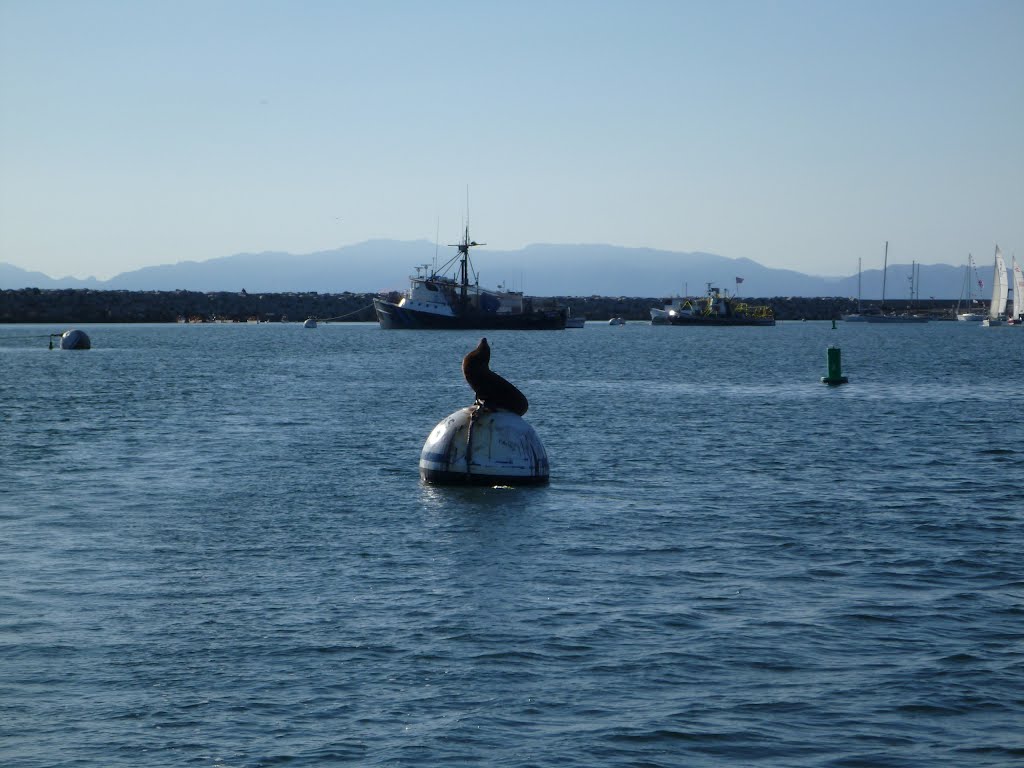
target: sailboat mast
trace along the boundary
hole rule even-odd
[[[882,309],[885,310],[886,281],[887,273],[887,262],[888,240],[885,243],[885,250],[883,272],[882,301]]]
[[[861,274],[862,268],[861,259],[859,256],[858,261],[858,298],[857,311],[859,315],[861,312]]]

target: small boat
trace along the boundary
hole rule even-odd
[[[565,328],[568,329],[582,329],[585,325],[585,317],[572,315],[571,308],[567,310],[567,314]]]
[[[659,324],[663,322],[676,326],[774,326],[776,322],[771,307],[764,305],[749,305],[707,283],[706,297],[692,300],[676,300],[681,303],[665,304],[663,319],[651,309],[652,323]]]
[[[625,320],[621,317],[613,317],[609,319],[608,323],[610,326],[625,325]]]
[[[993,274],[993,285],[992,298],[990,303],[988,317],[983,322],[983,326],[988,327],[1002,326],[1007,323],[1008,284],[1006,264],[999,246],[995,246],[995,258]]]
[[[410,277],[410,288],[403,294],[374,299],[374,306],[381,329],[544,330],[563,330],[566,326],[567,310],[549,301],[524,296],[522,292],[501,289],[491,290],[480,287],[478,276],[473,268],[469,253],[471,248],[484,245],[470,240],[467,223],[462,241],[451,247],[457,247],[457,254],[438,269],[426,265],[416,268],[416,275]]]
[[[309,329],[313,329],[317,328],[317,321],[314,317],[310,317],[305,320],[303,324],[303,328]]]

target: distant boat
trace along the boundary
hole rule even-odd
[[[417,274],[410,277],[410,288],[394,301],[375,297],[374,306],[381,329],[560,330],[566,328],[567,310],[553,305],[542,307],[534,305],[536,300],[525,297],[522,292],[480,288],[478,277],[473,269],[469,254],[470,248],[484,244],[470,240],[467,225],[461,242],[454,246],[458,248],[457,254],[438,269],[431,269],[429,264],[416,268]]]
[[[620,325],[625,325],[625,320],[621,317],[613,317],[609,319],[608,324],[613,326]]]
[[[708,282],[705,298],[692,300],[678,300],[683,303],[666,304],[663,316],[651,309],[652,323],[658,324],[665,322],[674,326],[774,326],[776,322],[771,307],[760,305],[750,305],[724,293]]]
[[[958,321],[969,322],[979,322],[985,319],[984,313],[974,311],[973,286],[974,281],[972,277],[973,267],[973,259],[970,253],[965,271],[964,285],[961,292],[961,297],[957,304],[956,317]],[[966,292],[966,311],[961,313],[960,310],[960,303],[963,299]]]
[[[873,323],[886,323],[890,324],[899,323],[923,323],[928,322],[929,318],[927,316],[908,313],[885,312],[885,301],[886,285],[888,241],[886,241],[885,246],[883,273],[882,304],[881,312],[869,314],[865,313],[863,317],[866,322]],[[911,292],[913,296],[913,287]]]
[[[570,329],[582,329],[585,325],[585,317],[573,315],[571,309],[567,309],[567,314],[565,328]]]
[[[862,272],[861,265],[861,259],[858,257],[858,282],[857,305],[857,312],[848,314],[842,315],[842,320],[846,322],[866,322],[865,312],[862,308],[861,303],[861,276]],[[880,312],[875,308],[870,308],[869,312],[876,314]]]
[[[993,285],[992,298],[990,303],[988,317],[983,322],[983,326],[990,327],[1005,325],[1007,321],[1006,311],[1008,300],[1008,285],[1006,265],[1000,249],[996,244],[995,251],[995,259],[993,275]]]
[[[309,317],[303,322],[303,327],[309,329],[313,329],[317,328],[317,320],[313,317]]]
[[[665,324],[669,324],[670,317],[677,314],[691,314],[696,311],[694,306],[688,298],[680,297],[675,297],[665,302],[662,308],[653,307],[650,309],[651,323],[656,325]]]
[[[1013,308],[1014,306],[1013,318],[1009,320],[1009,324],[1020,327],[1024,325],[1024,272],[1014,256],[1012,262],[1012,274],[1014,299]]]

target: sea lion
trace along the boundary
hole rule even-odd
[[[528,400],[519,389],[489,368],[490,348],[486,338],[482,338],[477,347],[464,357],[462,365],[464,377],[475,393],[477,401],[487,408],[498,408],[511,411],[521,416],[528,411]]]

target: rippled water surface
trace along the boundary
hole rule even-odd
[[[1024,759],[1024,330],[955,323],[897,326],[789,323],[772,328],[696,329],[590,324],[583,331],[491,333],[492,368],[521,387],[551,462],[551,486],[521,490],[429,488],[418,482],[418,451],[437,421],[473,400],[459,367],[480,333],[384,332],[372,325],[83,326],[94,342],[90,352],[47,351],[45,326],[0,326],[0,762],[5,766],[733,766],[1006,766]],[[828,343],[840,344],[849,385],[833,389],[820,384]]]

